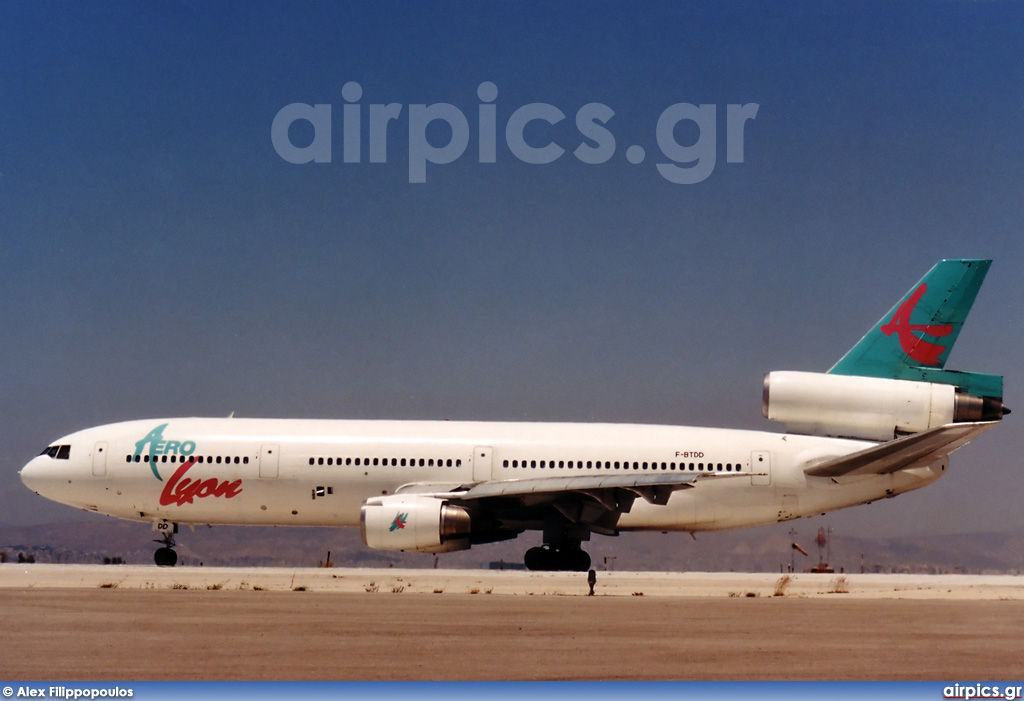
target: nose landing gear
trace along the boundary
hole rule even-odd
[[[153,540],[163,545],[155,551],[154,560],[156,565],[162,567],[173,567],[177,562],[177,554],[173,549],[175,545],[174,539],[174,535],[177,531],[177,523],[173,524],[165,521],[154,523],[154,530],[161,534],[161,538]]]

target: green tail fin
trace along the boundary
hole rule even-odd
[[[834,374],[911,380],[955,385],[969,394],[986,397],[1002,397],[1002,376],[944,370],[945,363],[972,306],[992,260],[955,259],[939,261],[828,373]]]

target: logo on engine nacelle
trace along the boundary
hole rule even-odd
[[[927,284],[921,284],[913,294],[899,306],[889,322],[880,328],[881,332],[889,337],[896,332],[902,350],[912,359],[925,365],[938,366],[940,355],[946,350],[945,346],[923,340],[917,333],[938,337],[946,336],[952,333],[954,327],[944,324],[933,324],[927,325],[911,324],[910,319],[915,308],[927,290]]]
[[[408,517],[408,512],[403,513],[399,512],[390,525],[389,532],[392,532],[399,529],[404,529],[406,525]]]

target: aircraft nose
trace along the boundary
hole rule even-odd
[[[72,484],[76,467],[70,461],[54,459],[44,453],[27,463],[19,472],[22,483],[33,492],[48,499],[64,503],[70,498],[77,495],[78,487]]]
[[[19,475],[23,484],[32,491],[38,494],[45,496],[46,486],[49,481],[46,475],[46,471],[41,463],[41,457],[36,457],[28,463],[19,471]]]

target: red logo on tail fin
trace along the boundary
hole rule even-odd
[[[887,336],[896,333],[902,350],[912,359],[922,364],[934,366],[939,365],[939,356],[946,350],[945,346],[925,341],[914,332],[936,337],[950,335],[954,328],[950,325],[916,325],[910,323],[912,312],[927,290],[927,285],[922,283],[908,299],[899,306],[890,321],[879,330]]]

